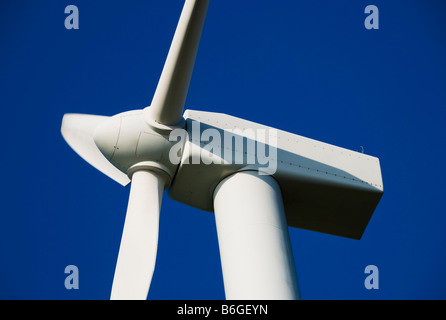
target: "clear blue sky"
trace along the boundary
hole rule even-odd
[[[287,0],[276,2],[262,0],[224,1],[211,0],[187,101],[187,108],[225,113],[357,151],[363,147],[366,153],[380,158],[385,192],[361,240],[353,240],[292,228],[290,233],[302,299],[446,299],[446,218],[444,152],[446,112],[446,2],[440,1]],[[87,164],[68,147],[59,132],[63,113],[74,112],[107,115],[144,107],[150,104],[184,1],[39,1],[8,0],[0,2],[0,61],[1,153],[2,183],[0,220],[0,299],[109,299],[130,187],[123,188]],[[224,294],[214,216],[173,201],[165,194],[161,214],[158,259],[149,295],[149,299],[224,299]],[[80,30],[66,30],[64,8],[72,3],[79,7]],[[370,3],[379,7],[379,30],[366,30],[364,8]],[[379,268],[379,290],[366,290],[364,268],[371,263]],[[79,290],[66,290],[64,268],[72,264],[79,267]]]

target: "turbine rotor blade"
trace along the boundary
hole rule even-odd
[[[171,45],[167,58],[150,107],[146,108],[147,121],[153,120],[164,125],[171,126],[178,124],[182,121],[182,115],[197,52],[207,10],[209,0],[186,0]]]
[[[111,293],[111,300],[146,300],[155,266],[157,250],[158,238],[160,205],[161,205],[163,191],[165,186],[165,180],[163,176],[153,171],[140,170],[133,173],[129,201],[125,221]]]
[[[109,117],[104,116],[81,114],[65,114],[62,120],[61,132],[63,137],[70,147],[86,161],[94,167],[112,179],[124,186],[125,186],[131,181],[126,174],[122,172],[107,160],[97,147],[94,141],[93,136],[94,131],[97,126]]]

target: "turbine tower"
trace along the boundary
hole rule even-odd
[[[104,174],[124,186],[131,183],[129,200],[111,293],[111,299],[146,299],[155,265],[158,241],[159,217],[164,189],[172,199],[215,214],[226,299],[299,299],[299,290],[288,232],[288,226],[311,230],[356,239],[360,239],[383,193],[380,165],[377,158],[224,114],[189,110],[183,111],[209,0],[186,0],[165,64],[150,106],[143,109],[124,112],[110,117],[78,114],[65,114],[62,121],[61,133],[68,144],[84,159]]]

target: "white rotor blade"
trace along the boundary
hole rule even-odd
[[[175,33],[159,82],[150,107],[146,108],[148,118],[165,125],[176,125],[181,121],[184,106],[194,64],[205,19],[209,0],[186,0]]]
[[[112,179],[124,186],[128,184],[130,180],[126,174],[122,172],[107,160],[97,147],[93,139],[93,134],[94,130],[100,123],[109,118],[105,116],[78,114],[65,114],[62,121],[61,131],[62,135],[69,146],[85,160],[97,169]]]
[[[164,178],[160,175],[152,171],[142,171],[137,171],[133,174],[128,207],[119,252],[113,283],[111,295],[111,300],[146,300],[155,266],[158,241],[159,219],[160,208],[165,182]]]

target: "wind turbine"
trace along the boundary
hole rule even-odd
[[[371,156],[338,147],[224,114],[189,110],[183,110],[209,0],[186,0],[162,73],[150,106],[143,109],[124,112],[111,117],[79,114],[65,114],[62,121],[61,133],[68,144],[83,158],[93,166],[123,186],[131,183],[130,195],[110,299],[147,299],[156,259],[161,201],[165,188],[172,199],[215,214],[226,299],[296,299],[300,297],[288,232],[288,226],[296,227],[356,239],[360,239],[383,193],[383,187],[379,160]],[[264,149],[270,150],[268,158]]]

